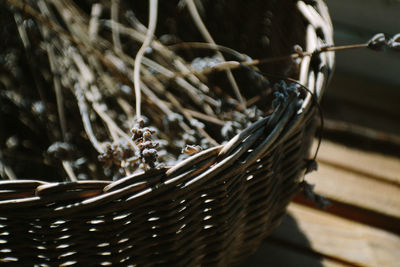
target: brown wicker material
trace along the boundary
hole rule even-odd
[[[260,243],[279,223],[291,198],[299,189],[299,184],[306,171],[310,145],[315,130],[314,121],[316,106],[310,93],[299,94],[305,98],[299,108],[299,96],[294,92],[289,92],[271,115],[256,122],[225,144],[200,152],[171,168],[160,169],[124,178],[115,182],[99,181],[84,181],[60,183],[49,183],[30,180],[8,181],[0,182],[0,260],[41,266],[54,265],[107,265],[114,264],[135,265],[210,266],[214,265],[227,266],[239,262],[257,249]],[[313,1],[296,1],[297,10],[305,19],[300,31],[305,33],[304,50],[311,52],[325,44],[332,44],[332,30],[326,6],[321,0]],[[302,58],[300,72],[296,79],[311,90],[316,96],[320,97],[333,67],[333,53],[328,52]]]

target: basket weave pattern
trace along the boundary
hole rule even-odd
[[[292,196],[299,190],[299,183],[306,170],[310,145],[314,134],[316,106],[311,96],[307,94],[300,108],[298,96],[295,92],[288,92],[271,115],[256,122],[225,144],[201,152],[171,168],[160,169],[124,178],[116,182],[100,181],[85,181],[62,183],[48,183],[31,180],[0,182],[0,225],[1,229],[0,246],[0,260],[13,262],[50,265],[117,264],[194,266],[227,265],[238,262],[256,250],[261,241],[278,225]],[[332,43],[332,31],[326,7],[320,0],[311,5],[298,0],[297,5],[306,22],[306,51],[314,51],[320,45]],[[302,59],[298,81],[320,97],[333,68],[333,54],[325,53]]]

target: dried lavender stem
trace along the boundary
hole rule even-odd
[[[103,153],[104,151],[101,145],[95,136],[92,129],[90,119],[88,115],[86,101],[85,103],[85,98],[83,94],[82,90],[78,84],[76,84],[75,87],[75,95],[78,102],[78,105],[80,112],[84,128],[87,135],[94,148],[96,149],[99,154]]]
[[[41,101],[46,106],[47,104],[45,96],[44,91],[37,77],[38,76],[34,74],[34,66],[32,58],[31,45],[24,24],[23,26],[23,21],[22,17],[19,13],[15,12],[14,15],[14,19],[16,23],[19,34],[23,44],[28,61],[28,65],[34,79],[35,84]]]
[[[112,27],[112,38],[116,52],[118,53],[122,52],[122,48],[119,36],[119,30],[118,23],[113,23],[114,27]],[[120,0],[112,0],[111,3],[111,20],[117,22],[118,22],[118,16]]]
[[[188,7],[190,13],[196,25],[203,36],[206,40],[208,42],[214,44],[216,44],[210,33],[209,33],[200,16],[197,10],[197,8],[193,0],[186,0],[186,3]],[[241,94],[238,86],[230,69],[225,70],[225,71],[230,82],[234,90],[235,94],[239,101],[241,105],[242,110],[246,110],[246,105],[243,97]],[[225,59],[221,52],[217,51],[218,56],[221,57],[224,62],[226,60]]]
[[[67,174],[70,181],[75,182],[77,181],[77,179],[73,171],[73,169],[69,161],[63,160],[62,163],[64,169]]]
[[[141,102],[140,79],[140,71],[141,61],[146,49],[150,44],[152,40],[155,30],[157,19],[158,4],[158,0],[149,0],[149,25],[148,29],[146,33],[146,37],[143,44],[139,50],[136,55],[134,69],[134,82],[136,102],[136,116],[138,120],[141,116]]]
[[[155,40],[151,43],[155,51],[159,52],[162,56],[170,62],[172,62],[172,66],[181,72],[187,73],[186,77],[195,85],[199,87],[200,90],[195,90],[196,99],[201,99],[196,95],[202,92],[208,92],[209,88],[203,83],[192,73],[196,73],[190,69],[181,58],[176,55],[171,51],[159,42]],[[120,34],[126,35],[139,42],[143,42],[145,36],[141,32],[131,28],[129,28],[119,23]],[[112,26],[105,24],[105,26],[111,28]],[[115,22],[110,21],[110,24],[113,24]],[[176,78],[175,77],[170,78]]]
[[[9,180],[13,180],[17,179],[16,175],[15,174],[11,168],[4,163],[3,162],[3,155],[1,149],[0,151],[0,177],[4,178],[8,177]]]
[[[203,107],[204,111],[208,113],[210,115],[215,115],[211,107],[204,103],[203,99],[207,98],[204,94],[203,97],[199,97],[199,93],[194,86],[187,81],[183,79],[180,77],[175,77],[176,79],[176,84],[186,91],[189,97],[197,104],[202,107]],[[174,77],[174,73],[163,66],[151,60],[144,57],[143,59],[143,63],[159,72],[164,74],[168,77]],[[189,72],[192,73],[194,72]]]
[[[364,43],[365,44],[357,44],[338,46],[327,46],[313,52],[304,52],[300,55],[299,53],[295,53],[288,55],[270,58],[258,59],[243,61],[227,61],[221,62],[210,68],[205,68],[201,71],[175,72],[173,77],[169,75],[166,77],[171,78],[184,77],[192,74],[199,75],[203,75],[213,73],[211,72],[230,70],[240,68],[242,65],[247,66],[253,66],[260,65],[273,62],[281,61],[291,59],[295,59],[307,56],[312,56],[313,53],[319,53],[335,51],[347,50],[365,48],[369,45]],[[196,42],[190,42],[171,46],[167,46],[172,49],[178,48],[187,44],[187,45],[192,46],[198,48],[204,48],[208,49],[211,48],[218,49],[237,56],[246,56],[234,50],[220,45],[206,43]]]
[[[183,49],[191,48],[202,49],[210,49],[230,54],[236,57],[240,60],[243,61],[251,58],[247,55],[241,53],[231,48],[221,45],[211,43],[197,42],[183,42],[176,44],[167,46],[168,48],[172,50]]]
[[[320,50],[323,52],[328,51],[332,51],[349,50],[354,49],[365,48],[369,45],[367,44],[353,44],[351,45],[333,46],[328,46]]]
[[[95,111],[106,124],[112,139],[113,139],[114,143],[119,143],[119,137],[113,124],[112,125],[113,120],[105,113],[98,103],[92,103],[92,106]]]
[[[118,134],[113,136],[114,141],[118,142],[118,135],[119,135],[125,139],[132,147],[132,148],[136,147],[134,143],[131,139],[123,130],[119,128],[116,124],[102,109],[98,103],[93,103],[92,106],[95,111],[100,117],[107,125],[110,130],[111,135],[114,132]]]
[[[219,119],[213,116],[210,116],[206,114],[198,112],[198,111],[193,110],[185,108],[183,109],[195,118],[215,124],[215,125],[224,126],[226,122]]]
[[[99,22],[99,18],[102,12],[102,5],[98,3],[96,3],[92,5],[91,14],[91,18],[89,24],[88,35],[89,33],[89,39],[94,42],[97,39],[98,35]]]
[[[58,70],[56,68],[55,57],[52,45],[49,43],[47,43],[46,46],[48,56],[50,64],[50,70],[52,71],[53,75],[53,83],[56,96],[57,109],[63,138],[64,141],[68,140],[67,139],[67,121],[65,115],[63,95],[62,93]]]
[[[207,100],[208,103],[215,105],[215,102],[209,101],[210,100],[207,96],[202,94],[191,84],[187,81],[177,76],[176,81],[177,85],[184,89],[187,94],[190,98],[194,102],[198,105],[203,108],[204,112],[210,115],[215,115],[215,114],[211,107],[206,103],[204,103],[203,99]],[[168,77],[169,76],[174,76],[174,72],[173,72],[161,65],[156,62],[145,57],[142,57],[142,64],[152,68]],[[159,85],[151,88],[160,89],[157,93],[165,93],[164,88],[158,80],[154,79],[154,75],[150,73],[147,69],[143,68],[141,71],[146,78],[145,80],[154,82]],[[130,63],[136,64],[136,60],[134,60],[126,54],[122,53],[119,56],[123,57],[123,59]],[[188,69],[181,64],[181,68]],[[153,43],[154,44],[158,43],[155,40]],[[123,30],[123,25],[120,25]],[[190,71],[188,75],[190,77]]]

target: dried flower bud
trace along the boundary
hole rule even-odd
[[[145,122],[143,118],[138,118],[140,119],[137,119],[138,126],[141,128],[144,126]]]
[[[383,33],[379,33],[375,35],[368,41],[368,48],[379,51],[383,50],[386,45],[386,39],[384,34]]]
[[[329,201],[322,196],[318,194],[315,193],[314,190],[315,185],[312,185],[308,183],[305,181],[304,181],[300,183],[301,188],[302,186],[304,196],[312,201],[319,207],[323,209],[324,209],[331,204]]]
[[[151,135],[152,135],[150,131],[149,130],[145,130],[143,134],[144,141],[145,140],[150,140],[151,139]]]
[[[388,44],[389,48],[394,49],[392,50],[400,51],[400,33],[399,33],[395,35],[388,41]]]
[[[58,159],[63,160],[69,159],[73,156],[72,155],[74,148],[71,144],[66,143],[62,142],[55,142],[47,149],[47,153],[53,157]]]
[[[182,151],[182,153],[189,155],[192,155],[198,153],[202,151],[202,147],[198,145],[186,145],[186,146]]]

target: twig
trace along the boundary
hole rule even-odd
[[[138,120],[141,116],[141,103],[140,80],[140,71],[141,61],[144,54],[147,48],[150,44],[152,40],[155,30],[157,19],[158,4],[158,0],[149,0],[149,25],[148,29],[146,33],[146,37],[143,44],[139,50],[136,55],[134,69],[134,84],[135,88],[136,106],[136,116]]]

